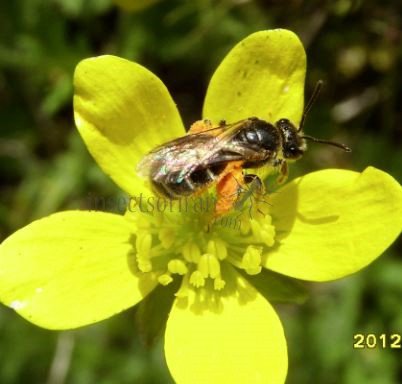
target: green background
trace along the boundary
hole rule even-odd
[[[187,126],[200,117],[204,93],[213,70],[233,45],[253,31],[282,27],[295,31],[305,43],[308,60],[306,95],[310,95],[317,80],[324,79],[325,87],[309,115],[305,129],[308,134],[343,142],[353,148],[353,154],[347,154],[330,147],[312,144],[303,159],[290,168],[290,178],[315,170],[333,167],[361,171],[371,164],[402,180],[402,5],[395,1],[287,1],[224,0],[160,1],[130,13],[116,7],[108,0],[16,0],[0,2],[0,240],[35,219],[60,210],[88,207],[91,194],[118,197],[121,192],[99,169],[88,153],[74,126],[72,118],[72,75],[76,64],[84,58],[105,53],[115,54],[138,62],[150,69],[164,81],[177,104]],[[304,305],[276,304],[287,335],[290,361],[287,383],[360,384],[402,384],[402,350],[389,348],[353,349],[355,333],[402,334],[402,244],[400,239],[378,260],[358,274],[332,283],[309,284],[310,297]],[[58,333],[37,328],[16,315],[11,309],[0,306],[0,383],[172,383],[164,360],[162,340],[150,347],[142,343],[135,320],[136,307],[101,323],[73,331]]]

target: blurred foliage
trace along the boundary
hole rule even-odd
[[[280,1],[246,0],[143,1],[136,11],[126,12],[107,0],[17,0],[0,2],[0,239],[33,220],[58,210],[88,207],[88,195],[117,196],[121,193],[92,160],[74,128],[72,117],[72,77],[75,65],[83,58],[106,53],[119,55],[139,62],[153,71],[166,83],[188,125],[199,118],[205,90],[214,68],[233,45],[248,34],[258,30],[282,27],[291,29],[300,35],[306,46],[308,58],[307,96],[318,79],[325,80],[325,88],[310,114],[305,129],[309,134],[345,142],[354,149],[351,155],[327,147],[312,144],[304,159],[291,168],[291,177],[322,168],[335,167],[362,170],[369,164],[383,169],[402,181],[402,73],[402,5],[394,1],[335,0],[331,2],[294,0],[284,3]],[[287,305],[277,306],[288,338],[290,359],[288,383],[396,384],[402,382],[401,350],[391,349],[353,349],[353,334],[358,333],[402,333],[402,245],[400,239],[386,254],[363,272],[336,282],[310,286],[311,296],[304,306]],[[149,348],[142,344],[134,321],[136,308],[101,323],[75,331],[60,333],[42,330],[26,322],[2,305],[0,312],[0,383],[172,383],[164,361],[161,341]]]

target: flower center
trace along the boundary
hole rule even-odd
[[[262,267],[263,252],[274,245],[275,231],[270,215],[253,212],[248,209],[243,212],[233,212],[226,216],[214,219],[210,212],[201,212],[195,209],[195,204],[186,204],[186,212],[179,212],[174,209],[163,212],[144,212],[128,213],[127,217],[133,220],[135,227],[135,247],[137,268],[143,273],[156,273],[160,284],[167,285],[173,281],[174,275],[183,276],[183,282],[176,296],[186,295],[186,290],[190,285],[194,288],[208,287],[220,292],[225,286],[225,264],[230,264],[250,275],[260,274]]]

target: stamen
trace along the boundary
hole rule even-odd
[[[136,252],[137,250],[136,256],[137,264],[140,271],[144,272],[150,272],[152,269],[152,265],[150,259],[150,255],[152,244],[152,238],[151,234],[141,231],[137,233],[136,242]]]
[[[219,239],[214,239],[216,240],[210,240],[208,243],[207,248],[207,252],[214,255],[220,260],[224,260],[227,256],[227,251],[226,244],[223,240]]]
[[[139,271],[144,272],[144,273],[152,271],[152,264],[149,258],[149,252],[148,254],[144,253],[137,253],[136,255],[136,259]]]
[[[181,285],[179,289],[175,294],[176,297],[180,298],[184,298],[188,296],[189,292],[189,274],[186,274],[183,278]]]
[[[245,218],[242,218],[241,221],[240,231],[242,235],[246,235],[250,232],[251,228],[250,224],[250,220]]]
[[[275,242],[274,237],[275,239],[275,228],[271,225],[271,221],[269,215],[262,221],[258,221],[252,218],[250,221],[251,228],[256,242],[265,244],[269,247],[273,246]]]
[[[214,289],[218,291],[222,290],[225,286],[226,282],[222,279],[219,277],[217,277],[214,281]]]
[[[172,228],[166,227],[164,228],[162,228],[158,235],[160,242],[161,240],[162,246],[166,249],[167,249],[171,248],[175,241],[175,233]]]
[[[205,280],[201,272],[197,270],[193,272],[190,277],[190,284],[197,288],[202,287],[205,285]]]
[[[170,273],[174,274],[185,275],[188,271],[188,269],[184,261],[179,259],[173,259],[169,261],[168,265],[168,269]]]
[[[182,247],[182,254],[185,260],[189,262],[198,263],[199,260],[201,255],[201,252],[199,248],[196,244],[191,241],[187,243]]]
[[[216,256],[211,254],[206,254],[202,255],[198,264],[198,270],[202,275],[205,278],[210,277],[214,279],[220,276],[220,263]]]
[[[158,281],[161,285],[166,286],[172,282],[173,280],[173,278],[169,275],[171,274],[166,273],[164,274],[163,274],[158,277]]]
[[[229,263],[251,275],[259,274],[262,270],[261,259],[266,246],[271,247],[275,242],[275,229],[271,222],[271,217],[267,215],[262,218],[258,216],[250,217],[248,210],[244,215],[237,216],[235,220],[241,220],[240,230],[215,226],[212,232],[199,232],[204,229],[205,219],[201,214],[194,215],[196,216],[152,213],[137,218],[133,222],[136,226],[135,254],[138,270],[144,273],[158,271],[157,281],[164,286],[171,284],[175,274],[183,277],[180,288],[176,293],[177,297],[183,298],[189,296],[189,290],[197,289],[197,293],[201,299],[202,294],[213,297],[219,297],[216,293],[223,290],[230,276],[222,263]],[[200,247],[196,242],[200,244],[207,244]]]
[[[262,247],[257,247],[251,245],[247,247],[246,251],[243,256],[241,265],[244,270],[250,275],[255,275],[260,273],[262,268],[261,265],[261,261]]]
[[[145,254],[149,254],[152,244],[152,238],[151,234],[144,232],[141,231],[137,233],[136,240],[136,247],[137,253]]]

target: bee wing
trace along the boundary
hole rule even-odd
[[[247,119],[229,125],[221,126],[217,128],[213,128],[210,130],[202,132],[203,133],[215,130],[213,138],[200,147],[199,155],[196,162],[188,162],[181,171],[180,178],[183,179],[192,173],[196,168],[204,166],[205,167],[209,165],[221,162],[226,162],[240,160],[243,158],[243,152],[241,148],[230,143],[230,142],[233,137],[244,125]],[[188,136],[196,136],[196,134]]]
[[[162,145],[149,152],[140,162],[137,167],[137,171],[140,176],[150,176],[155,180],[161,180],[168,174],[179,172],[178,180],[182,180],[197,168],[203,165],[207,166],[215,163],[239,160],[243,157],[241,149],[237,152],[235,147],[228,145],[229,141],[243,124],[245,120],[229,125],[222,126],[205,131],[187,135],[173,140]],[[226,149],[223,154],[217,153]],[[215,131],[211,136],[209,131]]]
[[[181,171],[187,166],[196,162],[203,154],[204,149],[210,141],[216,140],[214,136],[195,134],[181,137],[166,143],[154,149],[150,152],[141,160],[137,166],[137,173],[141,176],[145,177],[150,176],[157,180],[169,173]]]

